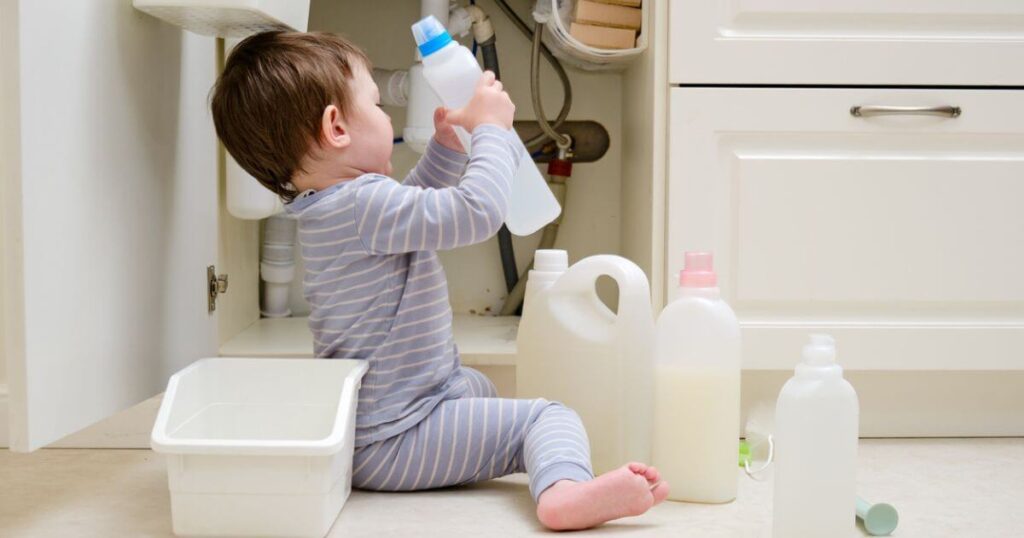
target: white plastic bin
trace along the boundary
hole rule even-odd
[[[351,491],[351,472],[358,388],[368,366],[365,361],[334,359],[285,359],[209,358],[198,361],[171,377],[152,434],[152,449],[167,456],[174,532],[179,535],[220,536],[326,536]]]

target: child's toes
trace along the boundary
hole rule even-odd
[[[644,475],[646,478],[646,473],[648,469],[648,466],[642,463],[634,462],[628,463],[628,468],[633,472],[640,475]]]
[[[663,481],[659,483],[652,487],[651,491],[655,505],[659,504],[667,498],[670,492],[670,487],[668,482]]]
[[[651,484],[657,483],[660,479],[660,472],[656,468],[652,466],[647,468],[646,473],[643,474]]]

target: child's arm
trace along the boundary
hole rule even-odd
[[[513,179],[520,151],[517,135],[512,131],[496,125],[480,125],[473,133],[472,150],[468,166],[458,186],[436,189],[429,189],[399,184],[384,176],[379,176],[365,182],[356,194],[356,224],[359,237],[368,252],[378,254],[450,249],[484,241],[497,232],[505,218]]]
[[[511,129],[514,106],[492,73],[486,72],[481,78],[473,97],[466,107],[448,112],[447,116],[453,124],[462,126],[473,133],[472,148],[469,163],[459,185],[440,189],[424,189],[416,186],[400,185],[383,176],[373,177],[360,186],[356,194],[355,208],[357,232],[362,243],[368,252],[378,254],[447,249],[483,241],[497,232],[506,215],[512,182],[518,163],[521,150],[517,135]]]
[[[462,147],[451,125],[447,120],[448,111],[442,107],[435,110],[434,116],[435,134],[428,143],[425,153],[410,172],[402,183],[406,185],[417,186],[425,188],[443,188],[457,185],[465,170],[469,157],[462,150],[454,149]]]

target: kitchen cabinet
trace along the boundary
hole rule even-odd
[[[791,368],[808,332],[828,332],[838,339],[844,367],[865,370],[987,370],[1024,369],[1024,280],[1024,213],[1019,209],[1024,190],[1024,91],[783,88],[677,88],[670,89],[667,244],[667,274],[681,266],[684,250],[713,250],[724,293],[742,321],[745,345],[744,366],[749,369]],[[882,110],[878,115],[854,116],[851,107],[908,107]],[[673,274],[665,286],[674,289]]]
[[[740,0],[725,2],[674,0],[668,3],[670,20],[670,82],[683,84],[840,85],[1023,86],[1024,71],[1014,68],[1024,57],[1024,4],[1013,0],[829,0]]]
[[[685,249],[711,249],[716,256],[722,290],[738,312],[744,335],[743,410],[772,403],[798,360],[807,332],[824,331],[837,336],[840,361],[861,396],[861,434],[867,436],[975,436],[1024,434],[1019,410],[1024,404],[1024,291],[1019,284],[1024,228],[1021,215],[1024,88],[1021,72],[1007,68],[1024,58],[1024,6],[1017,2],[986,0],[975,2],[744,0],[733,2],[654,1],[649,29],[650,50],[624,76],[623,252],[649,272],[656,306],[673,299]]]
[[[15,450],[33,450],[163,391],[168,376],[198,358],[217,354],[216,317],[207,311],[206,268],[217,264],[218,148],[205,100],[216,75],[216,41],[186,33],[136,11],[125,1],[82,2],[67,0],[58,2],[0,2],[0,59],[3,75],[2,113],[3,257],[3,349],[8,368],[10,445]]]

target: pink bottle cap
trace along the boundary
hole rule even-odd
[[[717,286],[717,276],[713,269],[713,255],[709,252],[684,252],[685,259],[684,268],[679,274],[680,286],[690,288],[708,288]]]

